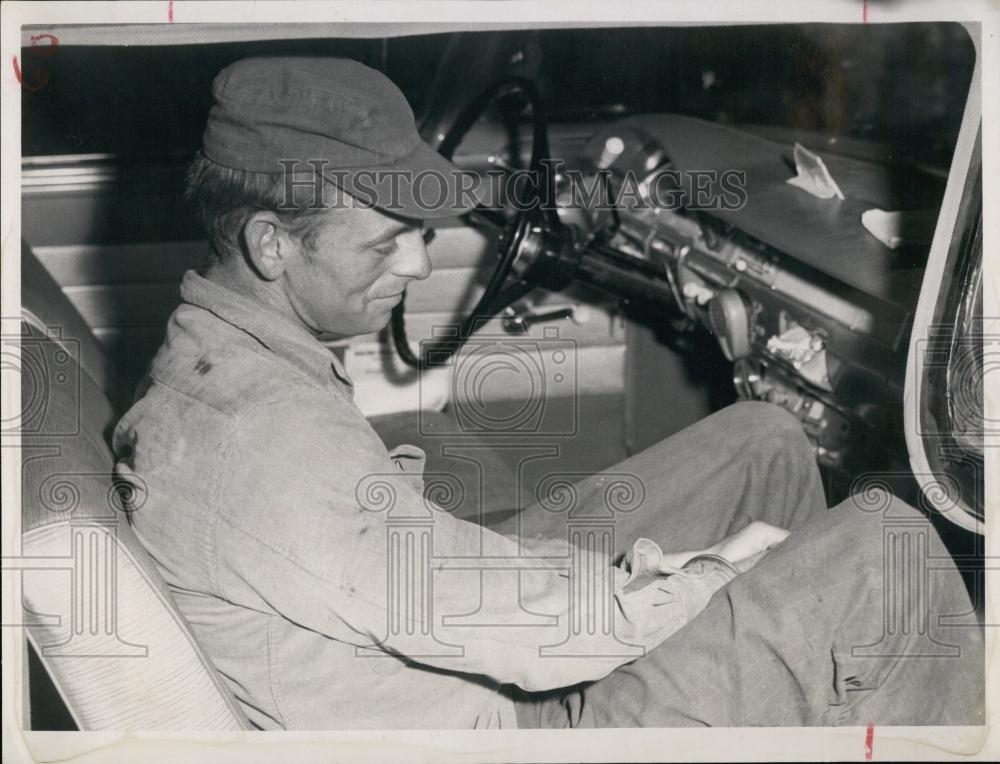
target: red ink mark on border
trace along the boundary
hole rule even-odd
[[[45,47],[55,48],[58,44],[58,39],[55,35],[47,33],[41,33],[43,34],[33,35],[29,38],[32,46],[36,46],[39,41],[46,37],[49,41],[49,45]]]
[[[867,24],[869,20],[869,5],[868,0],[863,0],[863,12],[862,16],[863,22]]]
[[[17,56],[15,54],[12,58],[12,63],[13,67],[14,75],[18,83],[23,86],[23,82]]]
[[[869,724],[866,729],[865,744],[865,761],[871,761],[873,756],[874,724]]]
[[[173,0],[169,0],[168,5],[168,22],[173,24],[174,18],[174,10],[173,6],[174,6]]]
[[[58,39],[55,35],[47,33],[41,33],[43,34],[33,35],[29,38],[32,46],[36,46],[39,41],[45,38],[49,39],[49,46],[41,46],[44,48],[55,48],[58,44]]]
[[[18,57],[14,54],[12,61],[14,76],[23,89],[29,92],[38,92],[49,84],[49,70],[40,68],[35,70],[36,84],[25,84]],[[50,56],[58,44],[58,38],[54,35],[46,33],[30,36],[31,47],[38,49],[38,54],[44,57]],[[46,38],[50,41],[48,45],[38,46],[38,41]]]

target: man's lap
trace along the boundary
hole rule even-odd
[[[926,655],[927,637],[920,644],[886,625],[894,618],[919,618],[924,623],[971,609],[963,585],[935,531],[923,515],[886,495],[881,506],[850,499],[827,511],[813,454],[797,420],[769,404],[737,404],[701,421],[603,473],[586,478],[576,485],[576,499],[584,509],[608,511],[607,486],[616,476],[636,477],[646,494],[645,507],[615,516],[616,545],[621,552],[640,535],[652,538],[669,552],[709,547],[754,518],[794,530],[789,538],[715,596],[705,611],[655,650],[588,687],[534,699],[522,710],[525,724],[548,726],[815,725],[850,723],[861,712],[882,723],[954,723],[976,719],[976,687],[982,686],[980,633],[967,627],[940,629],[932,635],[943,655]],[[903,522],[914,544],[940,568],[926,604],[938,608],[932,613],[894,613],[885,605],[894,581],[920,577],[919,561],[911,558],[906,572],[887,553],[884,538],[893,522]],[[535,505],[500,529],[532,538],[565,534],[566,517],[542,511]],[[921,697],[929,686],[949,687],[936,706]],[[890,688],[897,702],[886,700],[884,688]],[[908,671],[913,681],[899,681]],[[962,700],[971,691],[972,703]]]
[[[703,613],[646,656],[585,687],[530,697],[518,709],[523,726],[818,725],[874,721],[882,723],[928,723],[945,718],[974,722],[976,689],[983,681],[975,658],[982,653],[977,631],[949,629],[935,639],[963,650],[961,661],[952,656],[898,658],[897,652],[915,649],[897,630],[888,636],[886,601],[887,564],[883,536],[891,517],[857,501],[827,510],[812,451],[796,419],[773,405],[754,403],[731,406],[605,471],[578,480],[573,488],[574,505],[553,513],[540,502],[513,516],[483,523],[498,531],[527,538],[566,538],[567,519],[591,512],[613,517],[617,551],[624,551],[639,535],[654,539],[667,552],[709,547],[755,518],[794,530],[790,538],[718,593]],[[945,569],[951,562],[926,518],[896,501],[885,502],[899,516]],[[934,594],[938,615],[962,612],[969,602],[953,568],[940,576]],[[614,485],[630,486],[634,506],[627,511],[608,493]],[[925,703],[926,686],[949,687],[938,707]],[[964,702],[955,689],[971,691],[972,703]],[[955,711],[951,718],[940,709],[949,703]]]
[[[542,726],[691,726],[971,723],[980,721],[983,685],[981,636],[975,627],[949,625],[947,616],[969,612],[969,601],[955,568],[926,517],[887,496],[883,512],[850,500],[826,512],[816,514],[759,563],[715,595],[706,610],[660,646],[597,682],[541,701],[521,719]],[[885,527],[902,523],[915,549],[922,547],[939,575],[924,577],[921,561],[914,557],[906,564],[886,554]],[[902,580],[912,587],[928,581],[923,600],[889,597]],[[925,628],[900,629],[903,619]]]
[[[578,519],[589,514],[613,515],[618,552],[628,548],[637,537],[646,536],[657,542],[666,551],[684,551],[708,547],[755,519],[792,528],[826,505],[809,442],[794,417],[775,405],[760,403],[740,403],[727,407],[601,473],[581,478],[574,486],[575,504],[561,512],[546,511],[540,502],[491,528],[524,538],[565,537],[568,516]],[[643,501],[617,501],[616,484],[619,490],[639,493]]]

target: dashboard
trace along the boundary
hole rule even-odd
[[[821,466],[846,477],[872,466],[872,453],[878,453],[879,465],[906,464],[902,404],[908,341],[927,248],[918,243],[892,249],[863,227],[861,217],[869,209],[936,209],[944,186],[936,177],[874,161],[825,152],[816,154],[844,189],[844,198],[821,199],[787,182],[796,175],[795,142],[783,142],[688,117],[658,114],[633,116],[604,125],[589,137],[571,162],[556,167],[557,210],[562,223],[572,230],[578,252],[573,277],[623,300],[672,317],[676,326],[709,331],[732,366],[734,387],[740,399],[769,401],[790,411],[802,424]],[[522,256],[542,260],[537,247]]]

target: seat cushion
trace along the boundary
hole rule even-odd
[[[80,340],[81,334],[45,324],[36,314],[25,311],[17,357],[21,374],[20,444],[22,517],[21,588],[28,637],[80,729],[237,730],[252,727],[189,631],[155,565],[131,529],[127,514],[142,505],[142,486],[130,488],[113,477],[114,459],[106,437],[116,418],[115,408],[81,362],[96,346]]]
[[[124,518],[119,523],[90,520],[72,521],[45,525],[22,535],[23,554],[37,559],[38,568],[23,571],[22,589],[28,610],[29,637],[81,730],[236,730],[250,727],[243,714],[225,691],[158,580],[135,555],[136,542]]]
[[[65,342],[73,344],[76,349],[75,356],[83,374],[89,377],[108,400],[118,408],[124,403],[120,381],[108,356],[82,317],[26,243],[22,242],[21,254],[22,310],[25,319],[34,325],[47,328],[49,332],[56,334]]]

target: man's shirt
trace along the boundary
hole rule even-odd
[[[668,636],[679,624],[671,593],[655,585],[625,588],[625,576],[600,550],[582,562],[564,540],[532,548],[449,514],[422,496],[422,451],[407,445],[390,453],[352,401],[352,386],[337,358],[301,324],[189,271],[181,287],[183,302],[169,320],[165,342],[151,365],[145,392],[118,424],[114,437],[120,475],[140,479],[149,496],[130,520],[164,576],[195,635],[255,725],[265,729],[514,727],[517,721],[504,684],[536,692],[597,679]],[[565,656],[568,639],[589,624],[609,622],[624,648]]]

